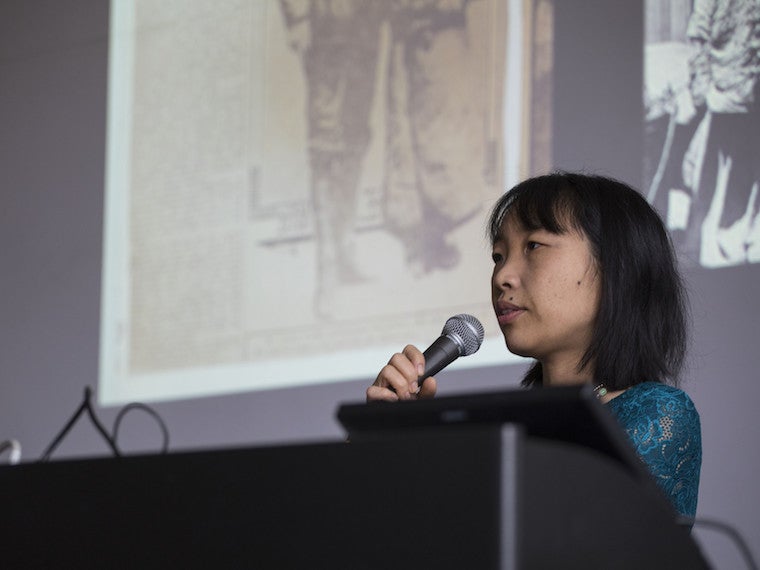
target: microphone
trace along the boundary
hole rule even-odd
[[[474,354],[480,347],[484,338],[484,328],[477,318],[468,314],[459,314],[449,318],[445,323],[441,335],[424,351],[425,363],[425,372],[417,381],[419,386],[428,377],[436,374],[461,356],[468,356]]]

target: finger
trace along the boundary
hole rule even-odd
[[[424,355],[416,346],[412,345],[407,345],[402,352],[405,357],[413,364],[417,373],[418,377],[424,374],[425,359]]]
[[[401,353],[393,356],[389,362],[380,372],[373,385],[386,388],[396,393],[400,399],[408,399],[418,392],[418,388],[416,384],[416,373],[412,364]]]
[[[371,385],[366,392],[366,398],[367,402],[376,401],[398,401],[399,397],[395,392],[387,388],[375,385]]]
[[[428,377],[423,382],[417,395],[420,398],[431,398],[435,396],[437,389],[437,380],[433,377]]]
[[[412,356],[416,360],[412,360],[407,353],[409,346],[404,349],[405,352],[393,354],[388,364],[393,366],[398,369],[401,374],[410,382],[417,379],[420,374],[420,365],[424,371],[424,357],[420,354],[418,359],[412,352]],[[420,364],[419,357],[423,359]]]
[[[394,372],[389,371],[389,379],[401,381],[405,382],[404,390],[416,395],[419,390],[418,382],[420,366],[411,361],[405,353],[396,353],[390,360],[388,365],[394,369]],[[402,385],[394,384],[394,388],[398,391],[402,389]]]

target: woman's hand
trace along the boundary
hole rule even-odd
[[[366,393],[367,401],[383,400],[390,401],[413,399],[420,397],[433,397],[436,392],[436,380],[432,377],[426,378],[422,385],[418,386],[417,380],[424,372],[425,360],[421,351],[414,346],[408,344],[401,353],[397,353],[392,356],[387,365],[383,367],[373,384],[368,388]]]

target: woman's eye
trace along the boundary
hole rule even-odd
[[[493,254],[492,252],[492,259],[495,264],[498,264],[503,258],[501,254],[499,253],[494,252]]]
[[[526,246],[526,250],[531,251],[537,249],[541,244],[537,242],[533,241],[529,241]]]

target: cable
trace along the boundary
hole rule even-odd
[[[85,388],[86,410],[91,421],[111,448],[114,455],[118,457],[121,455],[112,436],[108,434],[105,428],[99,420],[91,405],[91,390],[89,386]]]
[[[39,461],[44,462],[48,461],[52,453],[67,434],[85,410],[87,406],[88,390],[89,386],[85,391],[85,400],[80,405],[72,416],[44,452]]]
[[[161,453],[167,453],[169,444],[169,433],[167,427],[158,413],[147,405],[140,403],[130,403],[122,408],[118,413],[114,421],[112,432],[113,443],[118,447],[118,430],[124,416],[129,412],[136,409],[141,409],[153,417],[158,424],[161,430],[163,438]]]
[[[169,432],[159,414],[145,404],[137,403],[131,403],[122,408],[116,416],[113,429],[113,434],[109,434],[95,413],[91,403],[92,391],[90,387],[86,385],[83,401],[42,455],[39,461],[44,462],[49,460],[53,452],[82,415],[86,413],[94,426],[109,446],[114,456],[118,457],[122,456],[117,444],[117,434],[122,419],[126,413],[134,409],[141,409],[145,411],[155,419],[159,425],[163,435],[162,453],[167,453],[169,442]]]
[[[63,439],[68,433],[82,414],[86,412],[95,427],[106,441],[113,453],[117,457],[121,455],[114,442],[101,423],[92,408],[91,401],[92,391],[90,387],[86,385],[85,389],[83,402],[45,451],[39,461],[44,462],[48,461],[53,452]]]
[[[713,519],[698,518],[694,520],[694,527],[700,526],[713,529],[726,534],[736,545],[750,570],[758,570],[757,564],[753,557],[752,553],[740,533],[732,526],[724,522]]]
[[[14,465],[18,464],[21,459],[21,444],[17,440],[13,439],[9,439],[0,443],[0,454],[4,453],[7,449],[11,450],[9,454],[9,464]]]

